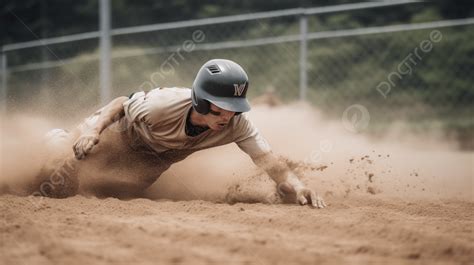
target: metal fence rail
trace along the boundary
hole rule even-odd
[[[53,38],[43,39],[21,43],[4,45],[2,48],[2,66],[1,70],[2,80],[0,92],[3,109],[5,109],[8,92],[8,74],[13,71],[41,69],[60,66],[71,62],[60,59],[59,62],[52,62],[38,63],[21,66],[17,66],[13,69],[9,70],[9,66],[7,56],[9,52],[30,48],[73,42],[90,39],[100,38],[101,65],[100,70],[100,93],[101,103],[110,100],[111,91],[110,90],[110,62],[111,44],[110,37],[114,36],[147,32],[200,26],[213,25],[225,23],[283,17],[286,16],[297,16],[301,17],[301,36],[296,37],[301,41],[300,71],[301,79],[300,89],[302,98],[304,97],[306,86],[305,78],[306,72],[304,59],[305,52],[306,30],[305,26],[306,16],[310,15],[364,9],[408,4],[412,3],[421,2],[418,0],[400,0],[346,4],[334,6],[310,8],[300,8],[240,15],[183,21],[114,29],[110,29],[110,0],[100,0],[100,31],[90,32]],[[282,40],[288,40],[292,41],[295,36],[281,37]],[[265,43],[274,43],[279,40],[275,39]],[[229,43],[230,47],[232,47],[232,43]]]
[[[311,40],[342,37],[397,32],[418,30],[470,25],[474,25],[474,18],[449,20],[412,24],[406,24],[390,26],[385,26],[345,30],[337,30],[321,32],[308,33],[305,40]],[[203,50],[213,50],[262,46],[272,44],[301,41],[302,36],[298,34],[296,35],[291,35],[275,37],[261,38],[249,40],[221,42],[195,45],[194,51]],[[101,56],[90,56],[86,58],[80,58],[64,59],[60,61],[48,61],[36,63],[30,63],[22,65],[7,68],[9,72],[16,72],[29,71],[48,68],[59,67],[67,64],[85,62],[99,60]],[[111,58],[123,58],[170,52],[179,48],[179,44],[174,46],[142,49],[132,49],[118,53],[112,53]]]

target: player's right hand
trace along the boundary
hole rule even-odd
[[[74,151],[75,157],[79,160],[83,159],[87,154],[89,154],[92,149],[99,141],[99,134],[95,133],[88,133],[90,134],[85,134],[80,136],[73,145],[73,149]]]

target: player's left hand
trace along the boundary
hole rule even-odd
[[[314,191],[308,188],[304,187],[299,189],[296,192],[296,198],[297,202],[301,205],[305,205],[309,203],[315,208],[324,208],[327,206],[323,199]]]
[[[285,197],[291,201],[295,200],[295,203],[299,203],[301,205],[305,205],[309,203],[315,208],[323,208],[327,207],[325,201],[313,190],[302,185],[293,186],[287,182],[283,182],[278,185],[277,189],[279,194],[283,197]]]
[[[92,149],[99,141],[99,134],[97,133],[88,133],[80,136],[77,140],[73,145],[73,149],[74,151],[75,157],[79,160],[83,159],[87,154],[89,154]]]

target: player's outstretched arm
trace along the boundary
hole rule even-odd
[[[83,159],[92,149],[99,141],[99,136],[104,129],[114,122],[120,119],[124,114],[123,103],[129,98],[125,97],[118,97],[102,108],[97,121],[94,126],[89,128],[82,133],[73,145],[74,154],[77,159]]]
[[[270,145],[268,143],[258,131],[246,120],[242,119],[242,127],[245,128],[242,133],[244,140],[236,141],[239,148],[249,155],[252,159],[254,163],[264,170],[276,182],[279,194],[284,197],[288,198],[295,197],[296,203],[303,205],[310,203],[314,208],[323,208],[327,206],[324,201],[316,192],[305,186],[291,170],[286,163],[281,161],[272,153]]]
[[[276,182],[279,194],[283,196],[295,196],[296,202],[302,205],[305,205],[309,203],[316,208],[322,208],[326,207],[326,204],[322,198],[313,190],[305,186],[286,164],[278,160],[278,158],[272,153],[268,153],[254,160],[257,165],[265,170],[270,177]]]

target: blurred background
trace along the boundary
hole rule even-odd
[[[474,51],[474,4],[470,1],[420,1],[400,0],[367,2],[340,0],[329,1],[289,0],[257,1],[239,0],[224,1],[85,0],[81,1],[45,0],[2,0],[0,5],[1,86],[0,92],[2,112],[7,114],[20,113],[32,113],[52,118],[77,122],[83,116],[117,96],[164,86],[191,87],[195,75],[204,62],[213,58],[226,58],[236,61],[246,69],[250,78],[249,98],[255,101],[278,98],[283,104],[301,100],[308,102],[330,118],[341,119],[351,106],[362,106],[370,115],[370,123],[363,132],[375,136],[383,135],[396,123],[403,123],[409,131],[421,134],[436,130],[457,141],[461,149],[473,151]]]

